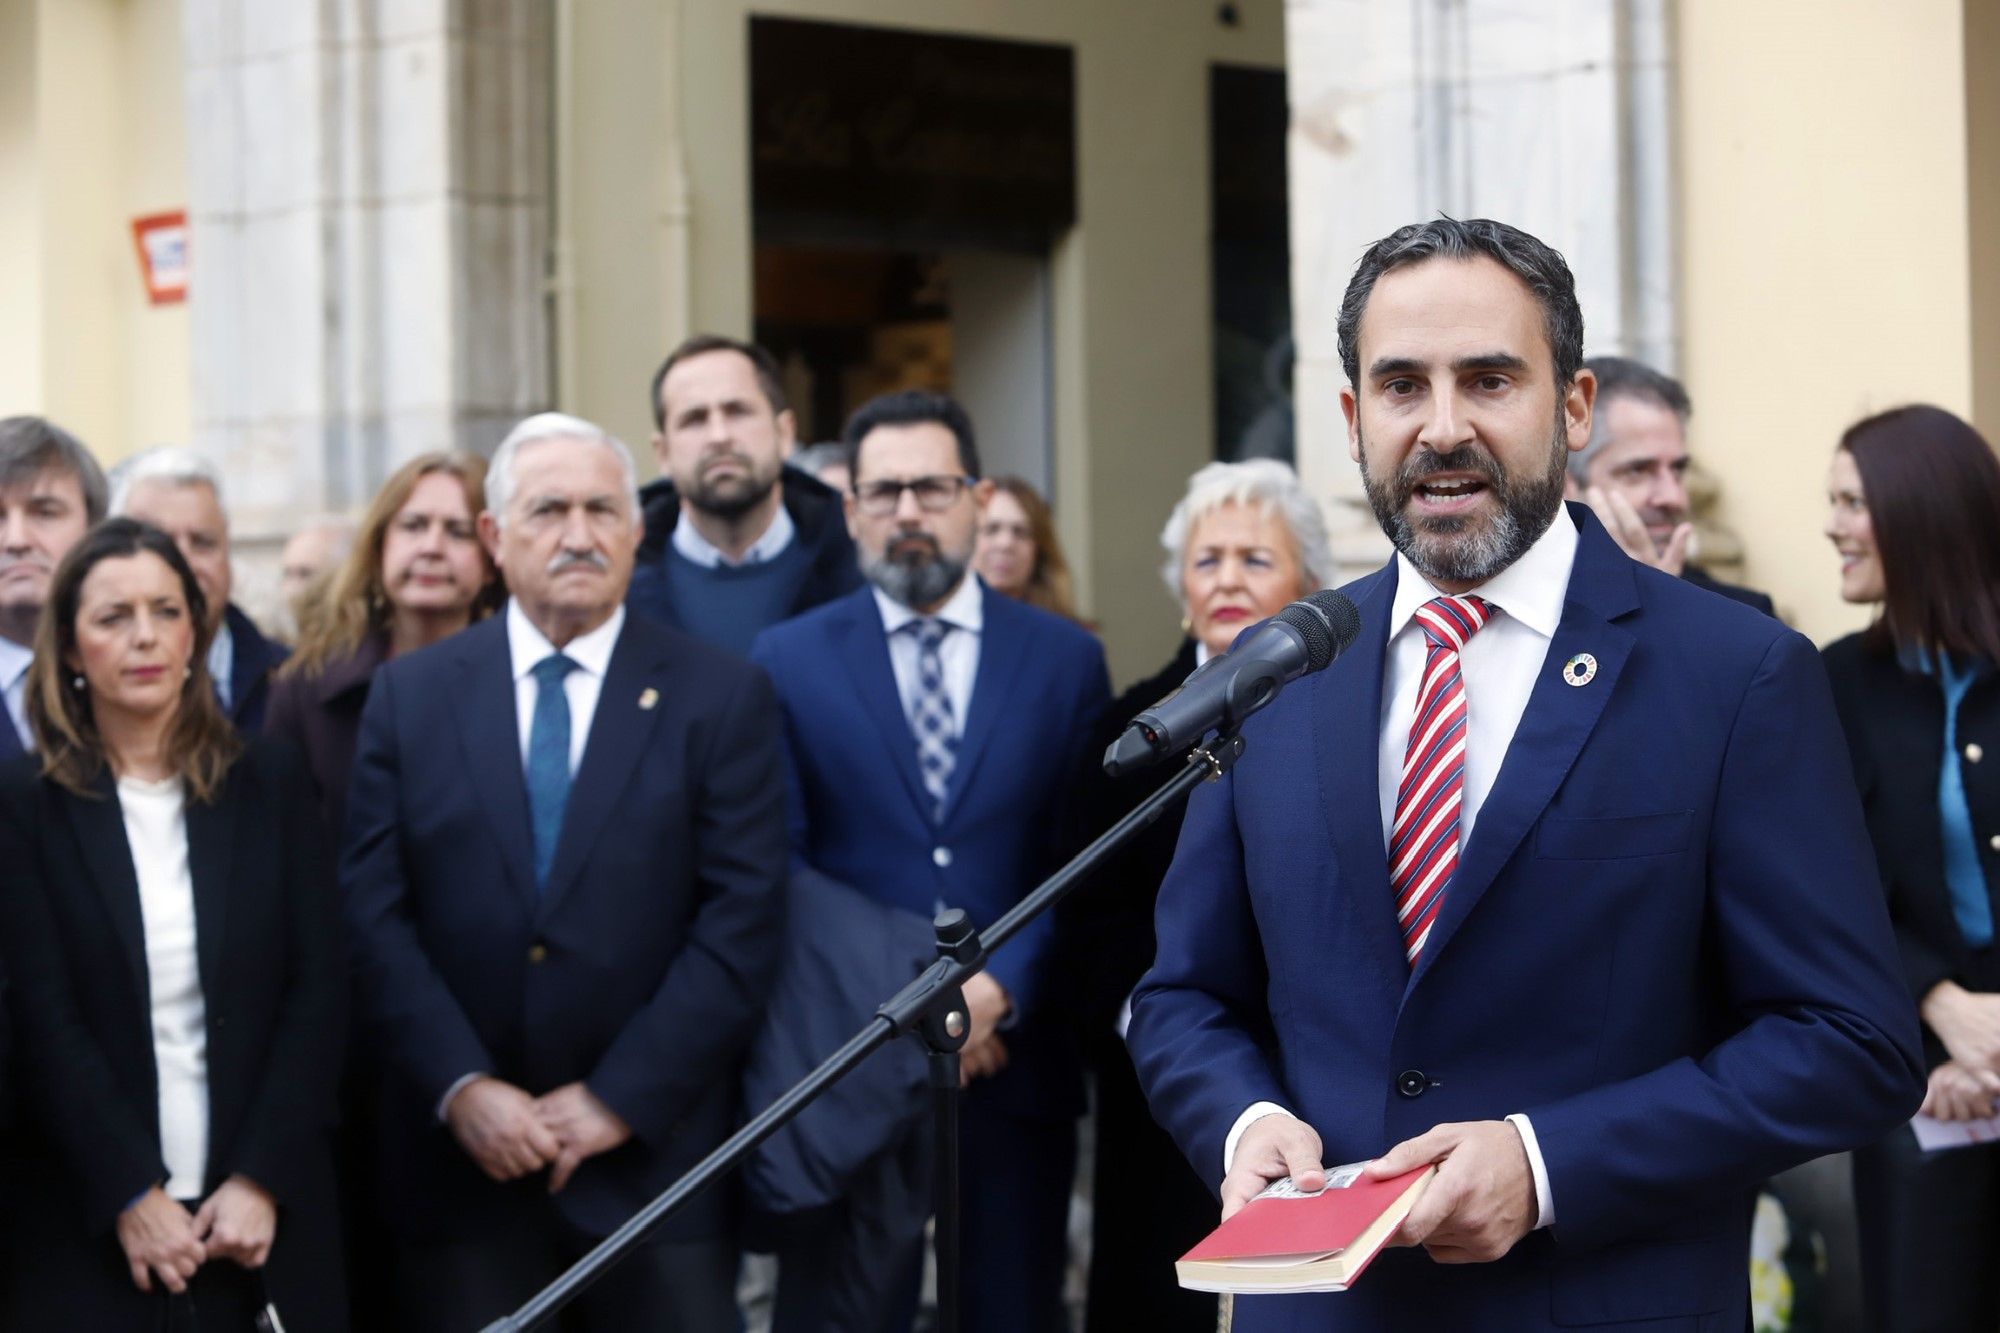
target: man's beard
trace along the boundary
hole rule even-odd
[[[891,538],[883,553],[876,555],[862,553],[860,561],[863,574],[872,584],[897,603],[914,610],[932,606],[946,598],[965,576],[970,557],[969,551],[950,556],[944,554],[935,539],[925,534],[908,534]],[[898,544],[905,546],[905,554],[899,556],[893,553]]]
[[[732,521],[742,517],[764,501],[778,481],[779,471],[776,467],[767,473],[760,471],[752,459],[741,453],[725,455],[734,459],[742,469],[741,475],[711,482],[707,479],[708,465],[716,460],[708,457],[683,492],[693,508],[725,521]]]
[[[1567,454],[1564,424],[1558,419],[1547,464],[1540,476],[1510,477],[1492,456],[1469,444],[1442,455],[1423,445],[1414,450],[1391,479],[1379,482],[1367,468],[1365,440],[1361,444],[1363,484],[1372,509],[1384,533],[1418,571],[1434,581],[1480,584],[1509,567],[1533,545],[1561,509]],[[1449,471],[1479,475],[1497,500],[1497,511],[1482,524],[1478,515],[1449,515],[1414,521],[1407,512],[1417,486],[1428,477]]]

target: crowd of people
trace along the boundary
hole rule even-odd
[[[1169,662],[1116,698],[1044,499],[1025,481],[984,475],[973,421],[948,395],[904,390],[863,403],[834,442],[801,446],[776,361],[756,344],[705,334],[669,354],[649,385],[660,479],[641,489],[628,446],[589,421],[549,412],[520,421],[491,456],[425,453],[396,469],[358,518],[316,517],[285,548],[286,617],[268,636],[233,603],[225,479],[191,450],[154,448],[105,472],[75,437],[37,417],[0,420],[0,955],[6,962],[1,1302],[7,1327],[249,1329],[268,1305],[289,1329],[480,1329],[531,1297],[856,1029],[933,954],[931,917],[953,906],[988,924],[1150,790],[1093,762],[1129,719],[1289,602],[1338,581],[1321,510],[1286,464],[1265,460],[1204,466],[1163,523],[1162,573],[1183,637]],[[1991,1327],[1999,1317],[2000,1147],[1923,1153],[1905,1122],[1917,1106],[1943,1122],[1991,1117],[2000,1094],[2000,791],[1982,761],[2000,735],[2000,462],[1969,424],[1930,406],[1871,416],[1831,448],[1829,525],[1843,597],[1881,613],[1812,662],[1763,594],[1717,581],[1694,562],[1685,389],[1623,357],[1587,358],[1562,259],[1511,227],[1444,220],[1395,233],[1363,260],[1342,319],[1351,448],[1397,557],[1351,591],[1364,619],[1356,649],[1256,723],[1244,764],[1153,827],[966,986],[963,1329],[1061,1329],[1079,1119],[1095,1116],[1087,1327],[1213,1330],[1217,1299],[1177,1288],[1172,1261],[1270,1179],[1353,1159],[1441,1167],[1409,1242],[1340,1307],[1238,1302],[1237,1327],[1362,1327],[1422,1299],[1445,1320],[1513,1309],[1524,1327],[1702,1315],[1738,1299],[1756,1183],[1800,1160],[1854,1146],[1871,1329]],[[776,1333],[909,1329],[917,1315],[933,1170],[922,1053],[898,1046],[761,1148],[740,1177],[700,1195],[566,1315],[578,1329],[737,1329],[740,1254],[774,1254]]]

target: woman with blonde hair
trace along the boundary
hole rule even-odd
[[[1082,624],[1075,607],[1071,573],[1060,545],[1050,507],[1028,482],[1017,477],[993,478],[979,514],[973,566],[983,581],[996,591]]]
[[[0,944],[5,947],[20,1084],[5,1177],[13,1225],[0,1294],[0,1326],[144,1332],[169,1326],[249,1333],[267,1305],[294,1331],[346,1329],[331,1141],[345,986],[333,876],[306,778],[289,747],[238,734],[218,707],[205,663],[212,632],[197,579],[171,539],[157,529],[119,517],[90,531],[59,563],[40,624],[27,704],[39,751],[0,770]]]
[[[363,516],[347,556],[302,615],[300,644],[275,679],[264,731],[292,740],[304,751],[330,832],[337,837],[342,826],[347,783],[362,710],[375,669],[390,658],[437,642],[491,612],[502,596],[497,573],[477,534],[475,521],[484,504],[485,461],[464,452],[433,452],[411,459],[386,480]]]

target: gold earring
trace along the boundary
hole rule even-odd
[[[1191,634],[1192,628],[1191,619],[1185,615],[1180,619],[1180,629],[1184,636]]]

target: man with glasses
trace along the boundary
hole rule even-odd
[[[869,587],[761,634],[751,656],[770,673],[786,713],[793,786],[794,856],[812,870],[917,919],[956,906],[985,928],[1034,887],[1067,851],[1070,799],[1109,688],[1103,653],[1092,635],[1065,620],[990,591],[969,570],[983,483],[970,419],[948,396],[909,390],[873,399],[852,415],[843,433],[854,468],[846,515]],[[965,989],[972,1029],[961,1059],[966,1080],[961,1166],[965,1205],[963,1329],[1019,1330],[1060,1327],[1067,1205],[1082,1096],[1080,1071],[1039,1007],[1052,922],[1044,919],[1013,939]],[[928,1201],[927,1144],[922,1129],[907,1131],[856,1178],[822,1225],[782,1247],[776,1328],[907,1327],[913,1311]],[[857,956],[881,943],[855,939]]]
[[[1685,438],[1692,407],[1686,389],[1676,380],[1640,362],[1616,356],[1598,356],[1582,363],[1597,378],[1597,400],[1588,443],[1568,458],[1568,499],[1585,500],[1623,550],[1634,559],[1775,617],[1772,599],[1764,593],[1717,580],[1689,559],[1693,531],[1685,477],[1691,461]]]

